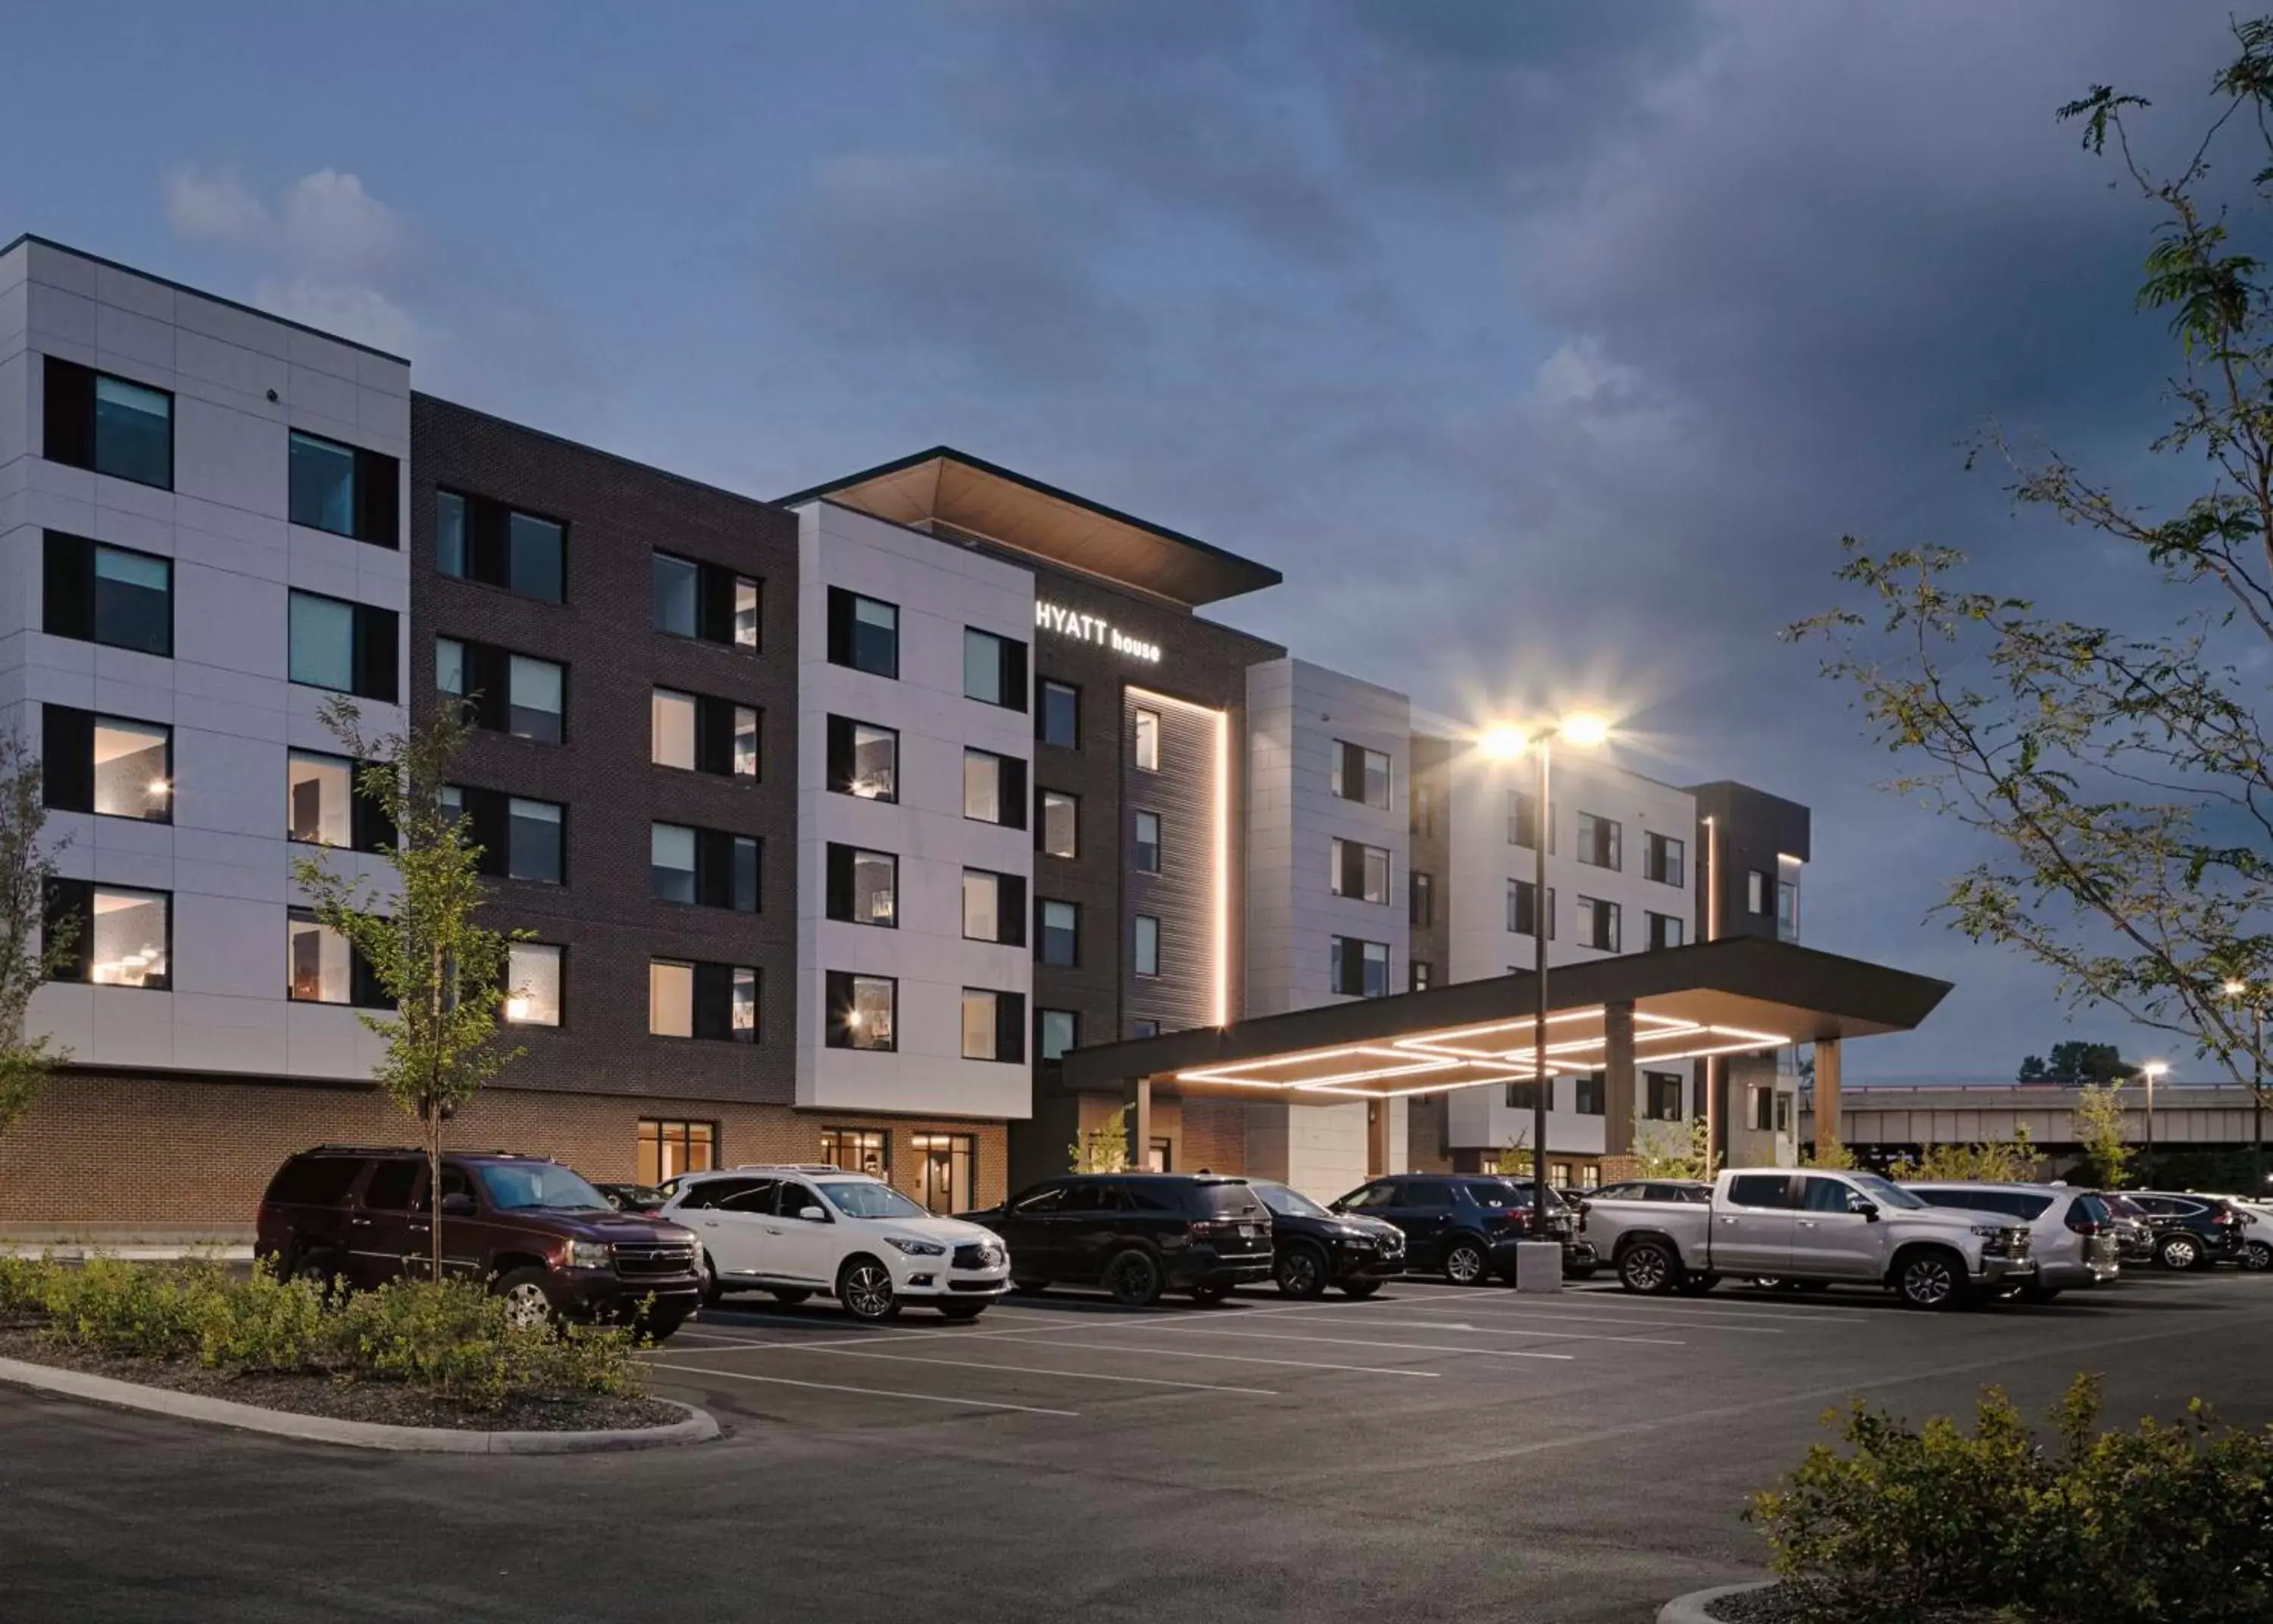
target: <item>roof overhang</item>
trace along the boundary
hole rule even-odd
[[[822,498],[907,527],[946,526],[1006,549],[1195,607],[1279,584],[1281,573],[1197,539],[1127,514],[946,446],[940,446],[777,499],[785,507]]]
[[[1236,1023],[1069,1051],[1061,1062],[1067,1087],[1099,1089],[1144,1077],[1185,1092],[1314,1100],[1385,1097],[1532,1078],[1536,1031],[1534,977],[1520,973],[1387,998],[1352,1001]],[[1637,1066],[1772,1050],[1789,1044],[1912,1030],[1950,992],[1950,984],[1876,964],[1760,938],[1736,938],[1677,949],[1609,958],[1551,969],[1544,1032],[1550,1074],[1593,1070],[1605,1064],[1609,1006],[1631,1002]]]

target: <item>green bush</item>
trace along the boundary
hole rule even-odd
[[[2273,1427],[2249,1433],[2220,1426],[2199,1402],[2179,1425],[2142,1420],[2134,1431],[2100,1433],[2097,1383],[2080,1375],[2052,1418],[2061,1448],[2047,1453],[2000,1389],[1984,1389],[1971,1434],[1939,1417],[1916,1431],[1858,1403],[1839,1426],[1851,1454],[1817,1446],[1777,1489],[1757,1496],[1747,1515],[1765,1530],[1777,1574],[1799,1584],[1827,1620],[1911,1620],[1939,1608],[1972,1607],[2037,1624],[2243,1624],[2273,1616]]]

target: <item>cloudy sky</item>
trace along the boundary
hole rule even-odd
[[[1854,1074],[1996,1078],[2061,1036],[2123,1037],[2119,1023],[2062,1014],[2044,977],[1923,917],[1968,850],[1945,824],[1871,787],[1893,769],[1779,627],[1832,602],[1839,535],[1964,545],[1992,578],[2082,614],[2175,611],[2125,558],[2012,512],[1993,475],[1963,472],[1959,443],[1984,420],[2135,479],[2167,359],[2157,325],[2131,311],[2149,219],[2051,110],[2108,78],[2157,99],[2150,147],[2194,130],[2225,41],[2223,5],[1759,0],[1358,0],[750,4],[171,7],[28,2],[12,16],[0,156],[0,239],[26,228],[409,354],[426,389],[756,495],[774,495],[942,440],[1273,563],[1288,582],[1223,617],[1456,715],[1602,695],[1631,715],[1630,765],[1668,780],[1737,776],[1816,809],[1805,939],[1953,979],[1960,989],[1923,1033],[1858,1048]]]

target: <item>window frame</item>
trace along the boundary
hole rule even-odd
[[[1336,997],[1375,998],[1389,996],[1389,978],[1394,960],[1391,944],[1337,933],[1330,936],[1330,992]],[[1375,961],[1374,949],[1379,949],[1380,984],[1378,991],[1368,990]],[[1355,966],[1357,992],[1347,990],[1352,967]]]
[[[966,744],[963,747],[963,813],[964,819],[1022,831],[1025,827],[1027,789],[1027,764],[1024,759]],[[974,814],[971,810],[971,770],[975,758],[994,763],[995,817],[991,819]]]
[[[1392,880],[1392,855],[1389,848],[1375,846],[1362,841],[1335,836],[1330,840],[1330,894],[1371,905],[1390,906]],[[1370,894],[1371,871],[1377,858],[1381,884],[1379,895]]]
[[[557,1029],[566,1026],[567,953],[566,945],[531,940],[509,942],[505,982],[499,1006],[499,1018],[504,1024],[536,1029]],[[553,965],[553,1017],[549,1021],[526,1016],[515,1016],[511,1013],[515,983],[513,963],[514,955],[523,953],[551,954]]]
[[[1155,810],[1132,808],[1131,855],[1132,872],[1159,875],[1163,867],[1164,827],[1161,814]],[[1151,835],[1149,842],[1145,836],[1146,822],[1150,819]]]
[[[825,723],[825,778],[829,792],[886,805],[897,804],[900,778],[901,730],[854,717],[829,713]],[[891,743],[891,788],[888,794],[863,796],[853,786],[863,782],[858,775],[860,730],[889,737]]]
[[[49,980],[125,990],[170,992],[174,960],[175,892],[170,889],[125,886],[92,880],[50,877],[41,895],[45,939],[51,939],[56,921],[67,914],[78,919],[77,935],[68,954],[55,966]],[[163,900],[165,969],[155,977],[135,982],[94,980],[94,942],[97,900],[102,894],[120,894]]]
[[[1027,880],[1024,876],[964,865],[962,872],[962,883],[958,892],[962,939],[1017,947],[1026,947]],[[994,882],[996,932],[994,936],[975,936],[970,932],[969,887],[974,878]]]
[[[178,787],[174,767],[174,725],[47,702],[41,704],[41,767],[42,804],[48,810],[157,825],[172,825]],[[106,726],[147,730],[162,736],[163,767],[158,777],[145,781],[144,798],[160,803],[161,812],[138,814],[101,809],[101,763],[96,759],[100,731]]]
[[[1622,951],[1622,908],[1616,901],[1580,895],[1576,898],[1585,929],[1577,944],[1590,949],[1615,954]],[[1602,928],[1607,918],[1608,931]]]
[[[733,566],[698,558],[662,547],[650,548],[650,629],[657,635],[755,655],[762,651],[765,583],[762,578],[745,574]],[[685,630],[664,624],[657,577],[659,565],[679,565],[693,572],[693,625]],[[746,587],[754,597],[750,638],[742,638],[740,596]]]
[[[289,684],[388,704],[401,704],[400,654],[401,616],[397,610],[294,587],[288,588],[288,624],[287,674]],[[343,687],[297,675],[296,607],[304,602],[335,606],[349,610],[349,685]]]
[[[959,1058],[964,1060],[1019,1065],[1025,1062],[1026,996],[1019,991],[967,986],[962,987],[959,1003]],[[989,1053],[972,1053],[971,1019],[976,999],[985,999]]]
[[[863,928],[897,930],[899,922],[898,854],[846,842],[829,842],[824,844],[824,917]],[[863,859],[881,859],[889,865],[889,916],[882,919],[857,917],[859,896],[858,879]]]
[[[288,425],[288,523],[393,550],[401,550],[400,460],[391,455]],[[300,465],[291,453],[299,440],[346,456],[349,463],[348,528],[341,529],[326,524],[311,524],[295,513],[298,495],[292,475]]]
[[[1034,1052],[1037,1061],[1053,1062],[1061,1059],[1063,1054],[1079,1046],[1080,1012],[1076,1010],[1038,1007],[1035,1012],[1036,1033]],[[1063,1017],[1067,1041],[1055,1053],[1050,1052],[1050,1027],[1053,1017]]]
[[[1535,881],[1512,877],[1508,881],[1506,926],[1508,933],[1529,938],[1535,935],[1535,928],[1524,928],[1522,924],[1525,898],[1536,891]],[[1547,889],[1546,909],[1547,940],[1557,940],[1557,887],[1551,885]],[[1534,927],[1539,912],[1536,900],[1534,896],[1530,910]]]
[[[721,1123],[713,1119],[638,1118],[635,1127],[639,1183],[650,1187],[686,1174],[717,1171],[723,1164]],[[668,1167],[664,1149],[675,1143],[683,1154],[680,1166]],[[706,1130],[702,1141],[703,1163],[698,1166],[693,1162],[696,1129]],[[656,1151],[652,1164],[648,1158],[648,1147],[652,1142]]]
[[[1580,864],[1613,872],[1622,872],[1623,842],[1623,825],[1618,819],[1583,811],[1578,812],[1576,859]]]
[[[964,698],[1024,715],[1029,710],[1029,645],[1024,641],[966,624],[964,629]],[[974,658],[983,666],[990,666],[995,698],[971,692]]]
[[[1646,829],[1645,857],[1645,878],[1654,882],[1681,887],[1686,885],[1685,841],[1681,837]]]
[[[1035,847],[1041,855],[1063,860],[1078,860],[1081,849],[1080,826],[1081,797],[1076,793],[1036,786]],[[1069,848],[1061,852],[1048,844],[1050,805],[1054,800],[1064,803],[1068,810],[1072,839]]]
[[[1131,735],[1131,761],[1135,770],[1157,773],[1159,769],[1163,713],[1148,707],[1132,706]]]
[[[649,1036],[680,1041],[731,1043],[755,1046],[761,1041],[762,974],[758,967],[649,954]],[[687,971],[686,1032],[658,1031],[655,1025],[655,973],[659,968]],[[743,978],[747,977],[751,990],[751,1022],[746,1029],[734,1025],[738,993]]]
[[[178,468],[178,397],[173,390],[76,363],[51,353],[42,354],[42,419],[41,457],[49,461],[157,490],[175,490]],[[166,405],[166,465],[164,479],[154,482],[103,464],[100,385],[104,380],[163,398]]]
[[[1035,927],[1031,936],[1036,963],[1053,969],[1079,969],[1081,962],[1080,943],[1082,907],[1079,902],[1063,898],[1035,897]],[[1062,932],[1069,943],[1069,955],[1061,960],[1052,955],[1052,927],[1048,921],[1053,909],[1069,909],[1069,922]]]
[[[1057,678],[1040,677],[1036,680],[1035,733],[1038,742],[1054,748],[1078,750],[1081,744],[1081,686]],[[1056,737],[1053,725],[1057,715],[1053,701],[1061,698],[1067,701],[1066,718],[1069,722],[1069,737]]]
[[[369,1010],[382,1010],[393,1007],[371,966],[352,940],[323,924],[312,909],[300,906],[286,907],[287,943],[286,999],[289,1003]],[[344,999],[304,998],[295,989],[290,956],[290,945],[295,926],[311,926],[339,940],[348,957],[348,984]]]
[[[1661,914],[1654,910],[1645,909],[1647,951],[1664,951],[1677,949],[1686,945],[1686,922],[1679,916]]]
[[[827,588],[827,662],[896,682],[901,675],[904,630],[902,605],[833,584]],[[863,661],[859,633],[859,609],[864,603],[891,611],[889,669]]]
[[[1162,974],[1161,964],[1160,917],[1155,915],[1137,914],[1132,917],[1131,953],[1132,975],[1144,978],[1157,978]]]
[[[865,1052],[898,1052],[897,994],[899,977],[830,969],[824,971],[824,1046]],[[864,984],[889,988],[889,1030],[883,1043],[855,1043],[850,1037],[856,1026],[851,1017],[858,1012],[859,994]]]
[[[176,570],[174,558],[101,542],[74,533],[49,528],[42,531],[42,600],[40,632],[49,635],[163,659],[173,659],[176,647]],[[162,648],[121,639],[114,626],[106,636],[101,611],[101,561],[105,553],[160,565],[164,572],[165,626]]]
[[[563,519],[454,487],[435,486],[435,571],[441,579],[484,587],[535,602],[565,606],[568,600],[570,525]],[[518,518],[551,529],[556,535],[558,595],[547,595],[518,577],[514,520]],[[445,498],[459,503],[459,569],[446,566],[443,554],[444,523],[440,504]]]

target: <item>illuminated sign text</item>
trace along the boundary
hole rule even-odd
[[[1101,617],[1078,611],[1038,598],[1035,604],[1037,627],[1054,634],[1110,647],[1118,654],[1148,663],[1158,663],[1161,658],[1160,645],[1126,634]]]

